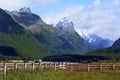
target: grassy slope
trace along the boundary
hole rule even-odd
[[[26,58],[26,57],[30,58],[34,58],[37,57],[35,58],[40,57],[38,58],[45,56],[44,53],[46,54],[47,52],[47,47],[46,47],[40,43],[30,34],[24,34],[20,35],[12,34],[3,33],[3,42],[2,46],[8,46],[13,47],[17,52],[19,57],[20,56]]]
[[[4,76],[0,75],[0,80],[119,80],[120,78],[119,73],[120,75],[120,71],[99,71],[95,72],[97,71],[86,72],[72,71],[73,72],[69,71],[57,70],[58,71],[50,70],[38,70],[38,69],[34,71],[26,70],[27,71],[21,70],[13,71],[9,71],[6,76]]]

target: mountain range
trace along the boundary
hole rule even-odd
[[[75,31],[73,22],[69,20],[66,18],[61,19],[54,27],[50,25],[45,23],[39,16],[31,12],[30,8],[29,7],[26,7],[22,8],[18,11],[6,11],[2,9],[0,9],[0,54],[1,58],[6,56],[10,56],[14,57],[17,56],[21,58],[41,58],[45,56],[56,54],[84,54],[90,51],[100,48],[104,48],[110,46],[113,42],[109,40],[103,39],[98,36],[94,35],[95,36],[91,35],[88,37],[94,39],[93,41],[89,42],[91,41],[86,37],[83,37],[80,35]],[[98,44],[98,40],[100,40],[99,42]],[[115,44],[117,43],[113,44],[113,45],[117,45]],[[95,40],[96,39],[96,42]],[[102,45],[99,45],[100,44]]]
[[[0,52],[2,57],[5,56],[10,55],[8,56],[18,56],[23,58],[39,57],[46,55],[53,54],[80,54],[85,53],[89,51],[89,48],[83,39],[74,31],[74,33],[68,32],[61,30],[56,29],[58,28],[53,28],[53,27],[43,22],[41,18],[37,15],[32,13],[30,9],[31,8],[23,8],[18,11],[20,12],[15,11],[9,12],[11,11],[7,11],[0,9],[0,37],[1,35],[0,41],[1,41],[0,45],[1,47]],[[16,53],[13,55],[12,52]],[[11,50],[10,52],[8,51]]]
[[[115,42],[111,47],[105,48],[94,50],[88,53],[87,55],[101,56],[107,56],[113,59],[117,59],[117,57],[120,61],[120,56],[119,58],[120,54],[120,37],[119,39],[115,41]]]
[[[105,38],[105,39],[95,34],[91,34],[80,31],[82,32],[80,34],[83,39],[88,42],[96,48],[96,49],[105,48],[112,46],[112,44],[115,42],[107,38]]]

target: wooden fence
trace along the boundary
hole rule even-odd
[[[92,70],[100,70],[98,71],[107,70],[120,70],[120,63],[90,63],[86,64],[80,63],[72,63],[58,62],[42,62],[40,63],[0,63],[0,72],[4,73],[5,75],[7,71],[7,70],[14,69],[30,69],[34,70],[36,68],[46,69],[47,68],[51,68],[55,70],[60,69],[64,69],[70,71],[88,71],[88,72]]]
[[[46,69],[47,68],[51,68],[55,70],[60,69],[65,69],[65,65],[66,66],[64,62],[43,62],[39,63],[0,63],[0,72],[4,73],[5,75],[7,71],[7,70],[14,69],[30,69],[34,70],[36,68]]]
[[[67,64],[66,65],[66,69],[70,71],[88,71],[88,72],[92,70],[96,70],[100,71],[105,70],[120,70],[120,63],[90,63],[86,64],[80,63],[71,63],[73,64],[69,63]]]

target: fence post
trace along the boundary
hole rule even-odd
[[[65,69],[65,65],[67,64],[63,63],[62,65],[62,69]]]
[[[46,63],[44,61],[42,68],[42,69],[46,69],[45,68]]]
[[[50,62],[50,66],[52,69],[52,62]]]
[[[47,68],[47,61],[45,64],[45,68]]]
[[[100,71],[104,70],[103,69],[103,67],[101,63],[100,65]]]
[[[34,70],[35,66],[34,67],[34,63],[32,63],[32,70]]]
[[[60,70],[61,68],[62,70],[62,66],[61,61],[58,65]]]
[[[24,63],[24,69],[27,69],[27,63]]]
[[[54,68],[56,72],[56,63],[54,63]]]
[[[88,62],[87,67],[88,73],[90,70],[90,66]]]
[[[41,66],[41,62],[39,62],[39,69]]]
[[[114,62],[112,66],[113,70],[115,70],[115,66]]]
[[[41,64],[42,69],[44,69],[44,64],[45,63]]]
[[[14,69],[17,69],[17,63],[14,63]]]
[[[4,72],[3,70],[4,74],[5,75],[6,75],[7,67],[5,62],[3,65],[4,69],[3,67]]]

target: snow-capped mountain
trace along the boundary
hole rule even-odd
[[[83,38],[83,40],[87,42],[88,44],[93,45],[94,49],[103,48],[109,47],[112,46],[113,42],[112,40],[106,38],[106,39],[103,38],[95,34],[91,34],[86,32],[81,31],[80,33],[79,31],[79,35]],[[74,28],[74,25],[72,21],[65,17],[64,18],[60,20],[56,26],[56,28],[60,30],[72,32],[76,32]]]
[[[67,31],[71,32],[75,32],[74,27],[74,25],[72,21],[71,21],[66,17],[65,17],[59,21],[56,26],[59,30]]]
[[[93,34],[85,33],[81,31],[81,33],[80,34],[83,39],[87,41],[91,44],[97,48],[95,49],[102,48],[106,48],[112,46],[113,42],[112,40],[105,38],[105,39],[95,34]]]

